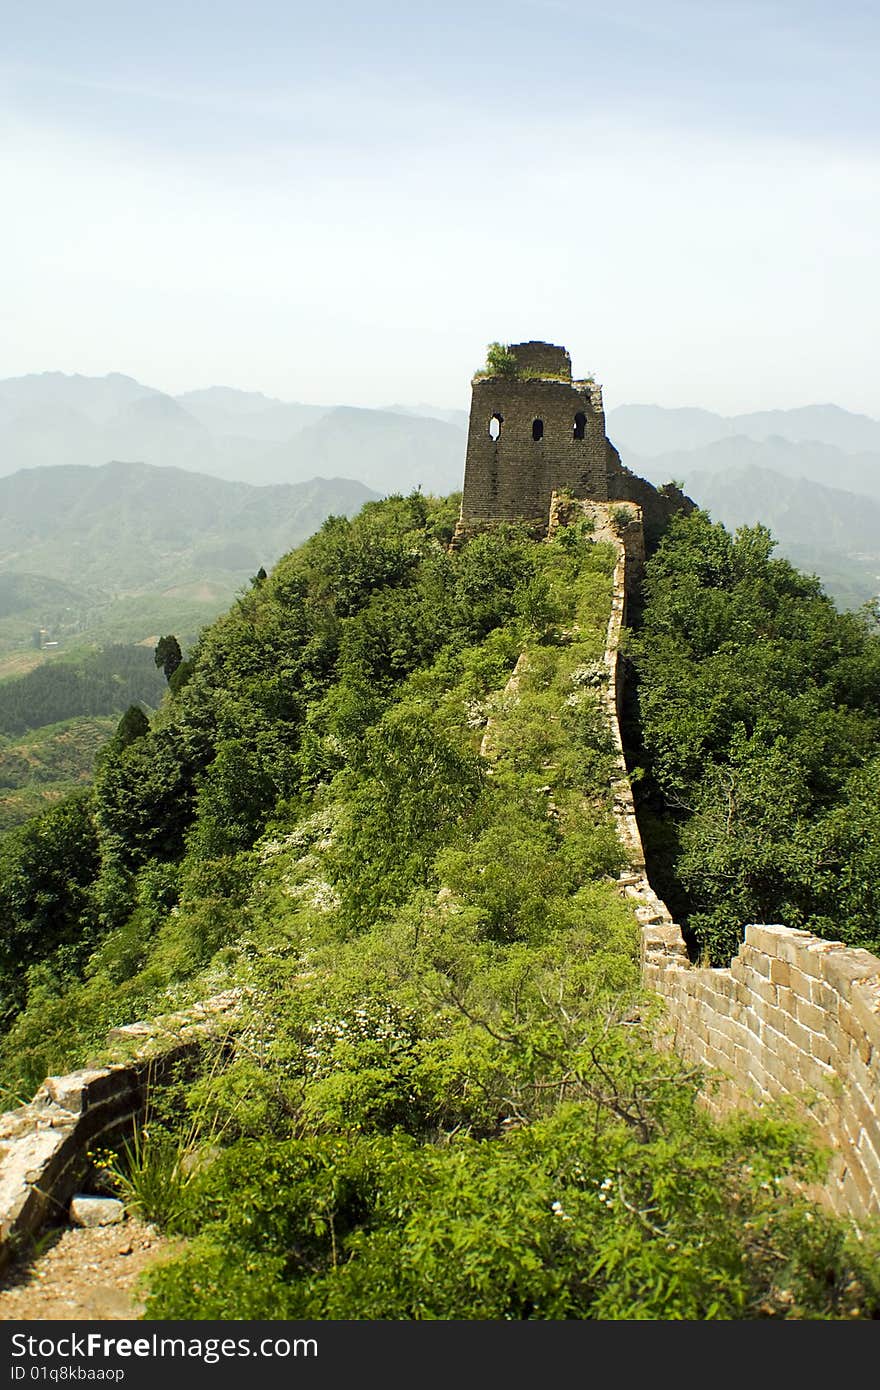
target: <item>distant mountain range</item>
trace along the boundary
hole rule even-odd
[[[843,411],[835,406],[818,406],[789,411],[773,411],[727,419],[703,410],[668,410],[655,406],[623,406],[609,413],[609,431],[628,467],[656,484],[678,479],[692,498],[730,528],[763,521],[779,541],[779,550],[801,568],[818,573],[838,602],[853,607],[880,592],[880,421]],[[801,434],[808,430],[816,432],[812,439]]]
[[[444,494],[462,486],[467,417],[464,411],[421,404],[374,410],[290,402],[221,386],[171,396],[118,373],[98,379],[53,372],[0,381],[0,570],[41,575],[76,587],[98,585],[117,594],[171,583],[197,586],[202,581],[227,594],[229,578],[266,564],[314,528],[329,510],[350,511],[366,496],[414,488]],[[880,590],[880,421],[828,404],[726,417],[706,410],[625,404],[607,413],[608,433],[633,471],[657,483],[677,478],[694,498],[728,526],[761,520],[778,536],[781,551],[803,567],[817,570],[841,603],[860,603]],[[2,476],[32,469],[7,490]],[[309,486],[312,493],[274,490]]]
[[[132,463],[113,463],[94,468],[74,466],[26,470],[0,480],[0,570],[42,575],[64,583],[96,587],[117,594],[182,582],[220,571],[239,577],[267,566],[314,532],[331,512],[352,515],[377,494],[349,479],[314,479],[304,483],[258,487],[179,470]]]
[[[385,411],[288,403],[255,393],[217,387],[171,396],[118,373],[95,379],[53,372],[0,381],[0,475],[43,466],[97,466],[114,461],[137,462],[210,474],[216,477],[259,485],[302,482],[315,477],[353,477],[381,493],[414,489],[445,494],[460,486],[464,451],[464,412],[395,406]]]
[[[188,635],[228,605],[237,589],[313,533],[331,513],[352,515],[377,495],[353,479],[315,479],[302,483],[257,487],[176,469],[136,463],[113,463],[91,468],[76,465],[28,469],[0,479],[0,651],[12,649],[31,638],[35,626],[47,627],[52,638],[99,636],[109,640],[141,640],[170,624]]]
[[[809,442],[829,445],[846,453],[880,454],[880,421],[868,416],[848,412],[831,403],[786,410],[775,410],[725,417],[699,408],[666,408],[653,405],[624,405],[607,412],[608,434],[618,446],[646,458],[677,451],[691,451],[734,436],[742,436],[759,441],[776,438],[796,443]]]

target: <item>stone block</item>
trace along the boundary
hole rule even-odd
[[[792,930],[782,925],[750,924],[745,927],[745,943],[770,956],[778,956],[780,943]]]
[[[822,960],[823,976],[826,982],[843,997],[849,1001],[853,983],[875,976],[880,977],[880,959],[865,950],[845,948],[827,953]]]
[[[72,1224],[83,1227],[90,1228],[112,1225],[124,1221],[125,1209],[123,1202],[113,1198],[76,1193],[70,1201],[69,1214]]]
[[[824,1033],[827,1026],[827,1015],[816,1005],[811,1003],[808,994],[804,996],[795,995],[790,1001],[786,1001],[787,1006],[789,1002],[794,1007],[788,1007],[787,1011],[793,1014],[801,1024],[815,1033]]]
[[[826,1034],[810,1031],[810,1039],[809,1052],[812,1057],[826,1066],[832,1067],[839,1056],[839,1049],[834,1047]]]
[[[664,973],[662,967],[655,963],[653,959],[650,959],[642,965],[642,983],[649,989],[656,991],[660,991]]]
[[[797,996],[792,988],[782,985],[777,985],[777,1007],[780,1012],[786,1014],[796,1017],[797,1005]]]
[[[857,1220],[864,1219],[866,1213],[861,1199],[852,1178],[849,1167],[845,1167],[834,1183],[829,1183],[829,1190],[831,1197],[831,1207],[838,1216],[850,1216]]]
[[[870,1177],[866,1172],[858,1149],[854,1148],[848,1155],[848,1176],[856,1195],[855,1206],[859,1214],[868,1215],[876,1201],[876,1193]],[[853,1202],[853,1196],[848,1194],[848,1204]]]
[[[783,1068],[788,1076],[797,1076],[797,1069],[802,1057],[800,1050],[780,1031],[774,1027],[767,1025],[762,1036],[762,1041],[765,1047],[768,1059],[766,1064],[777,1076],[780,1073],[769,1066],[771,1057]]]
[[[752,991],[750,985],[747,980],[741,977],[734,976],[734,998],[738,1016],[742,1014],[744,1010],[750,1006],[752,998]]]
[[[811,996],[811,978],[796,965],[788,963],[789,975],[789,988],[796,997],[809,1001]]]
[[[810,1002],[819,1007],[827,1015],[836,1015],[840,1004],[839,995],[824,980],[817,977],[810,977]]]
[[[777,987],[768,979],[757,979],[753,986],[753,994],[766,1006],[774,1013],[778,1007],[778,1000]]]
[[[867,1136],[870,1143],[877,1149],[880,1145],[880,1117],[877,1112],[876,1099],[867,1095],[855,1081],[850,1080],[841,1099],[841,1110],[849,1113],[853,1120]]]
[[[848,1057],[851,1051],[855,1051],[866,1065],[870,1062],[873,1049],[872,1041],[854,1008],[855,993],[850,1002],[841,999],[838,1022],[836,1026],[841,1054]]]
[[[740,951],[731,964],[731,970],[738,964],[741,970],[751,969],[758,974],[769,978],[770,972],[771,957],[764,951],[760,950],[747,939],[746,943],[740,947]]]
[[[880,1156],[878,1152],[876,1142],[872,1142],[872,1136],[864,1129],[860,1139],[858,1152],[867,1179],[871,1186],[875,1201],[880,1201]]]
[[[756,1043],[760,1041],[760,1021],[754,1003],[751,1001],[740,1009],[738,1018],[740,1026],[745,1037],[754,1039]]]
[[[854,1052],[850,1057],[843,1085],[854,1084],[868,1097],[873,1108],[878,1110],[878,1084],[876,1072],[872,1066],[863,1062],[858,1053]]]
[[[812,977],[821,975],[821,960],[825,954],[842,949],[841,943],[826,941],[809,933],[797,931],[791,934],[788,939],[780,943],[780,954],[790,963],[807,975]]]
[[[81,1114],[95,1098],[100,1095],[99,1084],[105,1081],[111,1075],[107,1068],[86,1069],[63,1076],[48,1076],[40,1090],[48,1096],[52,1102],[61,1108],[75,1114]]]
[[[764,1071],[768,1079],[767,1084],[772,1089],[780,1088],[785,1093],[792,1089],[791,1084],[792,1069],[789,1061],[776,1046],[768,1046],[762,1059]]]
[[[791,964],[787,961],[777,958],[771,958],[769,963],[770,965],[770,981],[775,985],[780,986],[791,987]]]
[[[814,1035],[793,1017],[787,1014],[780,1014],[780,1029],[788,1040],[801,1052],[809,1055],[812,1054],[811,1041]]]
[[[797,950],[792,951],[792,964],[803,974],[811,980],[824,978],[822,964],[824,957],[830,952],[835,952],[843,949],[840,943],[825,942],[819,938],[810,936],[808,940],[800,944]]]
[[[854,983],[850,996],[850,1004],[852,1016],[874,1048],[880,1051],[880,982],[871,976]]]

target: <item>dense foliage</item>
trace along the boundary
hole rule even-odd
[[[454,501],[441,504],[417,496],[366,507],[356,522],[334,518],[214,625],[172,679],[172,694],[144,735],[125,717],[98,770],[90,806],[99,866],[83,893],[80,937],[103,942],[80,979],[57,973],[56,938],[46,936],[42,916],[21,917],[16,957],[8,962],[16,997],[27,970],[31,999],[2,1048],[2,1080],[18,1094],[78,1057],[112,1024],[159,1005],[243,929],[254,866],[251,848],[272,816],[297,820],[338,774],[356,811],[334,845],[334,869],[347,921],[362,922],[431,879],[433,855],[480,795],[484,776],[475,752],[481,716],[471,730],[461,716],[461,700],[477,711],[487,692],[506,680],[529,624],[551,629],[587,584],[604,612],[604,572],[588,573],[563,596],[566,576],[577,579],[579,558],[561,547],[544,552],[513,532],[480,539],[458,555],[445,550],[455,518]],[[461,685],[459,704],[434,728],[445,707],[433,698],[444,682]],[[426,688],[414,708],[397,707],[401,683],[410,678]],[[24,841],[14,836],[6,850],[7,877],[17,879]],[[619,853],[607,827],[592,854]],[[386,855],[381,865],[362,852],[364,843]],[[552,561],[565,567],[555,578],[542,573]],[[61,903],[58,920],[70,922],[67,904]],[[584,726],[583,739],[596,738],[596,728]],[[43,834],[41,819],[28,832]]]
[[[814,580],[772,556],[773,540],[763,527],[743,528],[733,536],[699,512],[676,519],[648,567],[643,625],[632,650],[638,671],[642,738],[663,809],[660,821],[645,817],[665,879],[665,890],[715,964],[727,963],[748,922],[777,922],[880,951],[880,641],[875,612],[839,613]]]

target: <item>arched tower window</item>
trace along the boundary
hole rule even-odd
[[[532,432],[532,438],[535,442],[539,441],[543,438],[544,428],[543,420],[539,418],[533,419]]]
[[[580,411],[575,414],[573,430],[573,437],[576,441],[585,439],[586,421],[585,413]]]
[[[500,436],[503,423],[503,418],[501,414],[497,412],[491,416],[488,426],[488,435],[496,442]]]

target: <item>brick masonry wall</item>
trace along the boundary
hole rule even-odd
[[[722,1073],[719,1087],[706,1095],[706,1103],[717,1116],[741,1104],[791,1098],[802,1117],[817,1126],[821,1138],[834,1152],[826,1190],[834,1207],[855,1217],[880,1216],[880,960],[872,954],[779,925],[748,925],[742,947],[728,969],[694,968],[675,948],[676,942],[669,930],[647,925],[642,932],[643,981],[665,1000],[675,1049],[686,1059]]]
[[[34,1234],[44,1222],[64,1213],[69,1199],[89,1171],[89,1151],[123,1142],[144,1117],[151,1088],[167,1083],[179,1068],[196,1059],[208,1037],[215,1037],[234,1022],[239,995],[231,990],[179,1014],[111,1030],[107,1042],[136,1042],[136,1054],[129,1060],[46,1079],[30,1103],[0,1116],[0,1265],[6,1262],[21,1242]]]
[[[619,640],[626,608],[628,549],[638,563],[638,548],[610,528],[596,535],[613,540],[618,549],[612,612],[606,641],[607,709],[620,761],[614,804],[619,833],[629,853],[631,867],[620,877],[621,890],[632,900],[641,925],[642,982],[664,1000],[669,1041],[686,1061],[706,1067],[715,1077],[704,1093],[704,1103],[718,1117],[735,1108],[785,1099],[817,1132],[820,1141],[833,1152],[824,1194],[834,1209],[853,1218],[880,1217],[880,959],[870,953],[779,925],[747,925],[744,943],[728,969],[696,967],[689,960],[681,931],[650,885],[619,733]]]

